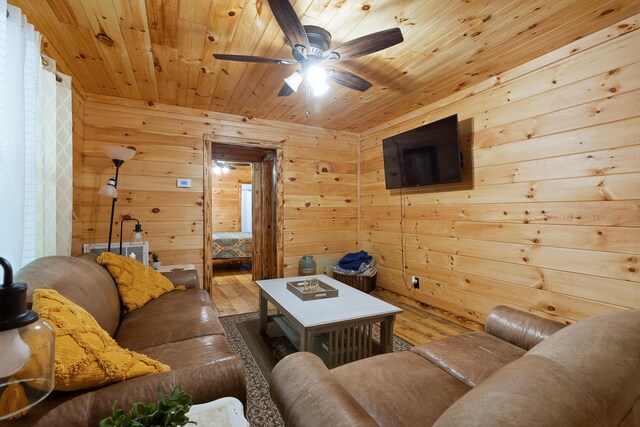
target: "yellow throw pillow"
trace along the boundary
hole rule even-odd
[[[141,354],[120,347],[86,310],[71,301],[54,290],[48,289],[36,289],[33,295],[33,310],[53,328],[55,336],[54,389],[60,391],[73,391],[101,386],[145,375],[170,371],[170,367]]]
[[[116,283],[120,297],[124,305],[129,312],[134,310],[142,306],[149,301],[175,289],[170,280],[154,270],[131,258],[121,256],[108,252],[103,252],[97,257],[96,262],[106,267]]]

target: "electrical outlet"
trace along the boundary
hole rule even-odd
[[[419,283],[420,279],[416,276],[411,276],[411,277],[413,288],[418,289],[419,289]]]

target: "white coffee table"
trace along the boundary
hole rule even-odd
[[[273,320],[294,345],[301,351],[309,351],[318,354],[330,368],[379,353],[393,352],[393,326],[396,314],[401,313],[401,309],[344,284],[325,275],[316,275],[256,281],[260,291],[260,331],[266,332],[268,321]],[[307,277],[314,277],[337,289],[339,293],[338,297],[303,301],[286,288],[287,282],[303,280]],[[267,302],[272,302],[280,314],[268,317]],[[380,325],[380,339],[377,343],[372,335],[374,323]]]

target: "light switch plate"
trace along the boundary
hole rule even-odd
[[[191,179],[182,178],[178,178],[180,179],[177,179],[177,184],[176,184],[178,188],[191,188]]]

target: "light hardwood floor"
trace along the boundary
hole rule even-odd
[[[397,315],[394,327],[394,333],[413,345],[420,344],[466,332],[472,329],[481,329],[479,324],[468,324],[468,328],[436,316],[423,310],[413,301],[398,294],[382,289],[376,289],[371,295],[404,309],[403,313]],[[215,266],[212,287],[212,299],[220,316],[225,316],[258,311],[258,287],[251,279],[251,273],[237,265],[232,266]]]

